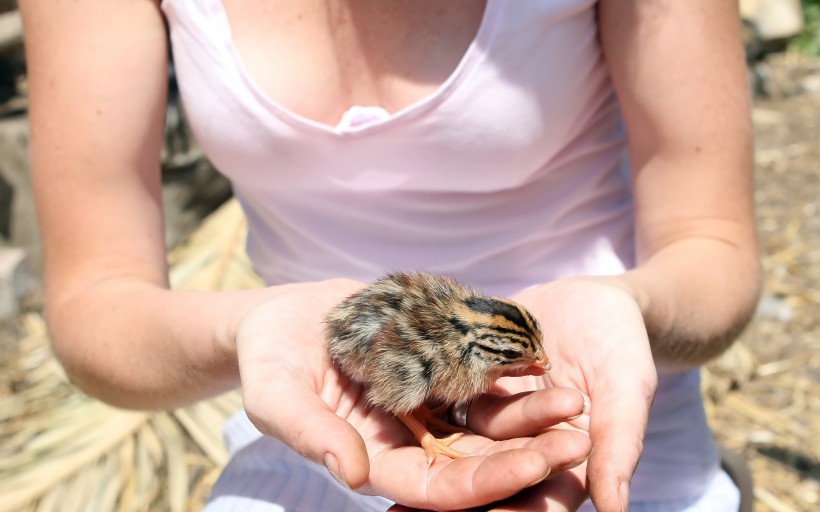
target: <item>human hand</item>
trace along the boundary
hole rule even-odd
[[[504,378],[496,382],[491,393],[479,397],[471,404],[468,414],[468,425],[473,431],[493,439],[505,439],[536,435],[555,423],[550,421],[539,422],[536,418],[549,412],[528,402],[538,401],[546,389],[562,390],[552,386],[564,386],[582,391],[587,405],[583,414],[552,429],[567,428],[589,433],[593,449],[588,461],[569,470],[555,473],[553,477],[510,498],[474,510],[502,512],[561,511],[577,510],[589,492],[597,510],[602,512],[626,510],[628,499],[628,484],[641,454],[649,407],[657,385],[657,377],[640,309],[631,295],[612,278],[575,278],[557,281],[523,291],[513,298],[537,317],[544,333],[544,345],[553,369],[542,377]],[[399,507],[390,510],[406,512],[411,509]]]
[[[542,377],[508,377],[501,380],[507,384],[498,386],[491,392],[477,397],[470,405],[467,417],[469,428],[481,435],[513,439],[550,433],[563,432],[558,424],[580,418],[585,412],[584,397],[574,389],[548,386]],[[570,457],[564,455],[564,462],[553,467],[549,477],[541,483],[523,490],[513,496],[468,509],[472,512],[495,511],[527,512],[534,511],[575,511],[588,497],[583,471],[572,471],[586,462],[591,447],[587,436],[585,442],[569,449],[576,450],[583,445],[585,452],[575,460],[566,462]],[[423,510],[398,504],[390,508],[390,512],[421,512]],[[558,455],[568,447],[556,444],[551,447],[552,455]],[[576,411],[571,416],[568,411]]]
[[[496,392],[517,393],[538,386],[564,386],[581,390],[588,403],[585,414],[567,423],[569,427],[588,432],[594,450],[586,463],[541,484],[500,505],[492,510],[566,510],[551,499],[564,486],[574,487],[578,481],[587,483],[587,489],[597,510],[602,512],[625,510],[628,503],[628,486],[642,451],[649,410],[657,385],[657,375],[640,309],[633,297],[611,277],[560,280],[524,291],[512,298],[525,306],[538,318],[544,333],[544,346],[553,366],[551,372],[534,383],[521,379],[502,379],[496,385]],[[519,430],[506,431],[497,429],[496,417],[479,401],[472,406],[470,427],[487,436],[498,439],[523,435]]]
[[[240,323],[236,336],[237,352],[246,411],[254,424],[265,434],[278,438],[306,457],[324,463],[343,483],[362,492],[382,495],[412,507],[443,510],[452,510],[480,506],[509,497],[558,473],[557,469],[581,463],[589,452],[589,440],[586,435],[568,430],[542,432],[544,427],[578,415],[583,408],[583,397],[573,390],[554,388],[537,392],[525,408],[515,397],[502,397],[498,409],[507,412],[488,424],[499,431],[538,432],[539,435],[525,434],[504,441],[468,434],[454,444],[456,448],[477,455],[456,461],[440,456],[430,465],[411,433],[399,420],[380,410],[367,407],[362,387],[344,377],[329,360],[323,336],[323,319],[328,310],[364,285],[353,281],[335,280],[325,282],[284,287],[249,312]]]

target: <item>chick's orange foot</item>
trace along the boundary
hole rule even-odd
[[[423,418],[418,418],[416,413],[397,414],[397,418],[401,420],[414,435],[419,442],[425,453],[427,458],[428,466],[433,463],[437,454],[441,454],[453,459],[468,457],[473,454],[460,451],[449,446],[463,436],[463,432],[456,432],[444,438],[437,438],[432,434],[424,421],[430,418],[423,412],[419,414]],[[459,428],[450,426],[454,429]]]

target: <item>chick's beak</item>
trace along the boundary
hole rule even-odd
[[[528,362],[528,367],[523,373],[526,375],[542,375],[551,370],[552,366],[548,358],[543,351],[539,351],[537,358],[533,360]]]
[[[542,350],[538,350],[533,358],[523,358],[511,364],[504,365],[497,367],[498,376],[523,376],[527,375],[536,376],[540,376],[551,370],[552,366],[551,363]]]

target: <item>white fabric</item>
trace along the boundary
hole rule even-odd
[[[381,497],[365,496],[349,491],[332,477],[324,466],[308,461],[275,439],[264,437],[254,428],[245,414],[241,413],[231,418],[224,429],[231,460],[214,486],[210,499],[206,505],[204,512],[232,511],[279,512],[382,512],[392,505],[391,501]]]
[[[225,428],[225,435],[229,442],[231,461],[215,485],[212,496],[205,508],[205,512],[237,511],[280,512],[378,512],[385,511],[392,505],[391,501],[380,497],[364,496],[350,492],[333,479],[323,466],[306,460],[275,439],[264,437],[256,430],[244,414],[240,413],[229,420]],[[631,501],[628,509],[632,512],[738,512],[741,493],[724,471],[719,470],[708,478],[703,494],[678,500]],[[580,512],[592,512],[594,509],[590,501],[581,506]]]
[[[339,277],[371,280],[389,270],[423,270],[450,275],[491,294],[508,295],[535,284],[567,276],[617,274],[633,266],[632,206],[624,126],[599,45],[594,0],[489,0],[478,34],[452,75],[430,96],[392,115],[377,107],[352,107],[337,126],[322,125],[288,110],[260,89],[246,70],[232,40],[229,22],[219,0],[165,0],[162,5],[168,20],[179,86],[193,131],[210,160],[229,177],[249,219],[248,253],[260,274],[271,284]],[[697,371],[662,376],[652,411],[643,456],[633,481],[632,498],[639,501],[688,499],[702,495],[718,473],[718,458],[704,416]],[[242,482],[241,463],[231,462],[216,491],[216,501],[233,479]],[[282,457],[280,469],[294,462],[276,450],[267,456]]]
[[[632,500],[629,505],[629,512],[738,512],[740,504],[740,492],[726,472],[719,470],[707,483],[703,493],[699,496],[677,500],[639,501]],[[593,512],[594,508],[589,500],[580,508],[578,512]]]

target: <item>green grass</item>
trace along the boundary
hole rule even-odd
[[[802,6],[804,18],[804,26],[800,35],[794,39],[791,46],[796,50],[800,52],[808,55],[820,57],[820,0],[802,0]]]

